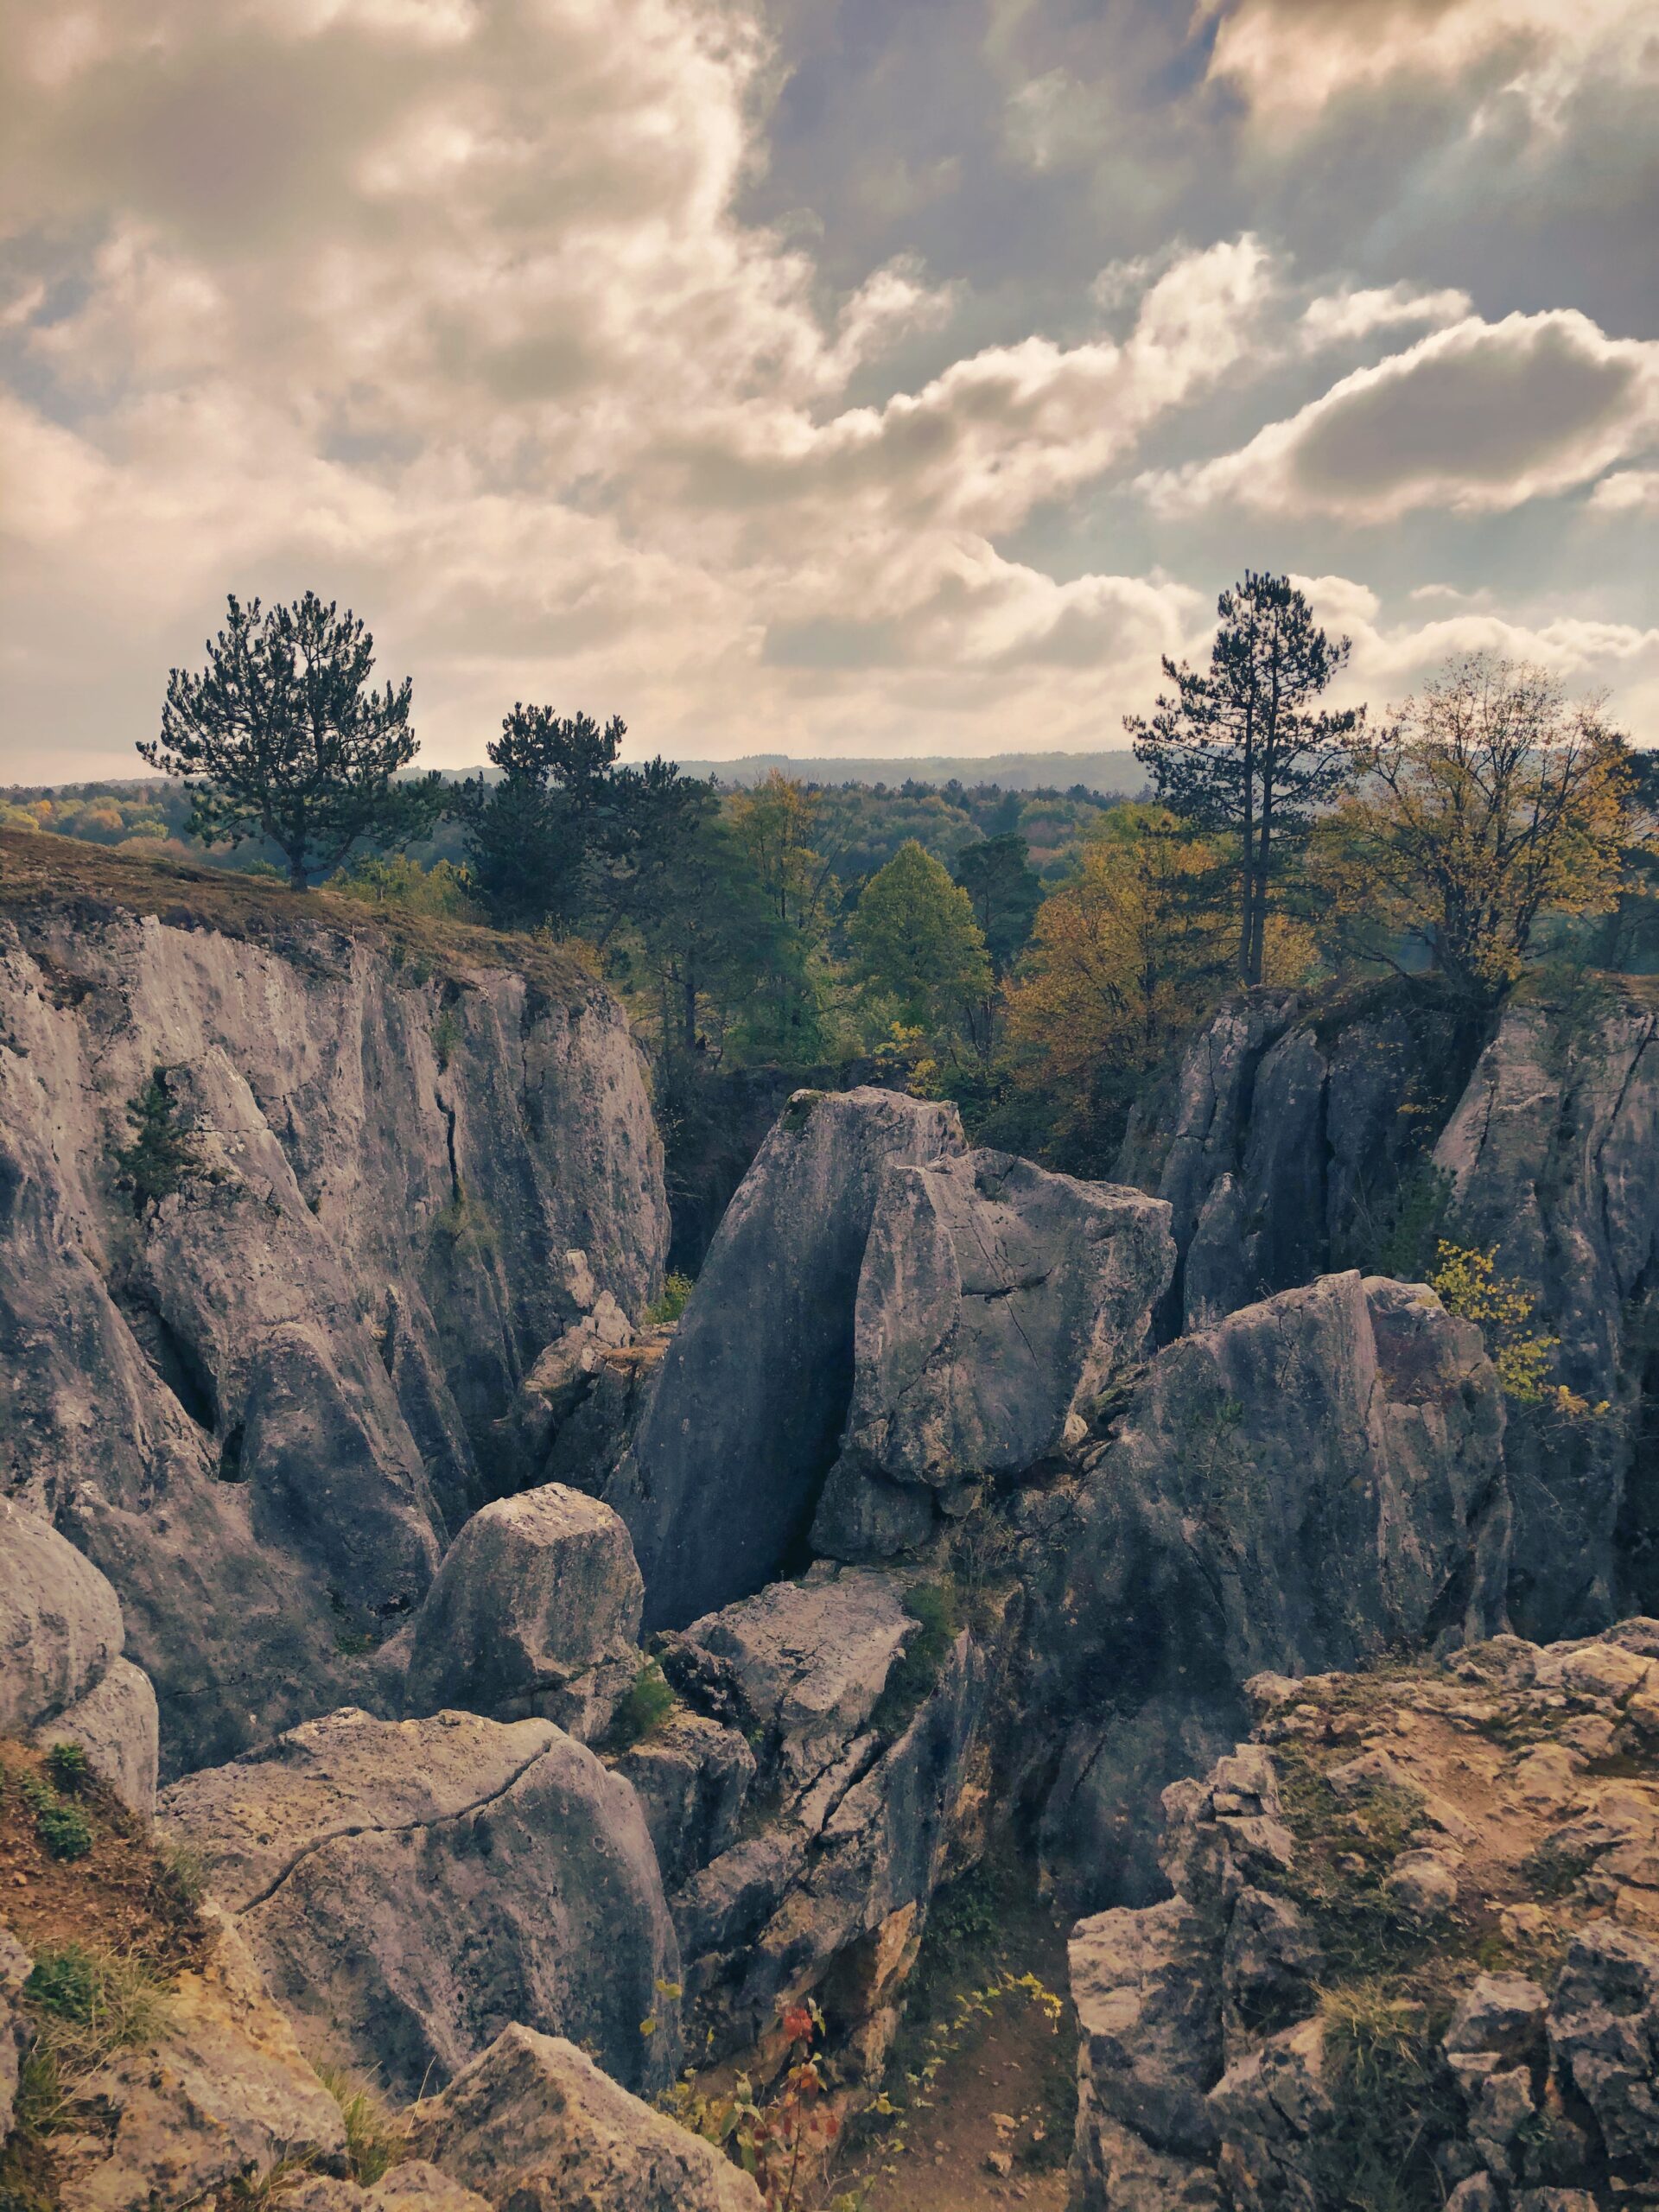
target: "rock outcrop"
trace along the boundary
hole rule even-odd
[[[317,893],[301,899],[206,868],[149,867],[43,836],[7,842],[0,942],[0,1486],[48,1516],[105,1572],[122,1598],[132,1656],[156,1683],[169,1770],[222,1758],[373,1682],[360,1648],[419,1602],[449,1534],[493,1491],[494,1428],[537,1353],[577,1316],[552,1254],[584,1250],[597,1288],[634,1313],[658,1283],[667,1230],[659,1143],[621,1010],[573,963],[484,932],[378,921]],[[151,1141],[136,1154],[130,1101],[149,1097]]]
[[[841,1456],[829,1478],[812,1533],[818,1551],[849,1560],[891,1555],[925,1540],[938,1511],[959,1516],[988,1482],[1029,1471],[1075,1431],[1113,1377],[1144,1356],[1151,1313],[1166,1288],[1175,1260],[1166,1206],[1130,1191],[1052,1174],[1001,1153],[979,1150],[925,1166],[891,1165],[881,1178],[859,1281],[855,1313],[854,1386]]]
[[[257,1967],[235,1929],[213,1914],[212,1952],[200,1967],[185,1970],[168,1993],[155,2033],[137,2048],[120,2050],[80,2088],[80,2107],[100,2121],[54,2143],[63,2212],[150,2212],[153,2206],[194,2204],[219,2187],[269,2173],[283,2161],[307,2155],[339,2161],[346,2145],[340,2107],[302,2056],[291,2024],[267,1993]]]
[[[580,1745],[543,1719],[505,1726],[457,1712],[393,1725],[348,1709],[295,1728],[263,1752],[175,1783],[162,1799],[163,1827],[202,1854],[213,1888],[258,1959],[275,1995],[324,2047],[404,2096],[459,2072],[513,2021],[588,2044],[618,2081],[651,2093],[671,2080],[678,2057],[677,1953],[649,1834],[632,1790]]]
[[[80,1745],[94,1770],[143,1819],[154,1809],[157,1776],[158,1739],[156,1700],[147,1677],[122,1656],[124,1630],[120,1605],[111,1585],[94,1566],[41,1518],[0,1497],[0,1734],[35,1735],[44,1743],[67,1741]]]
[[[671,1895],[693,2027],[720,2052],[740,2050],[773,2033],[780,2005],[817,1992],[838,2039],[849,2040],[861,2065],[876,2071],[899,2021],[894,2000],[914,1956],[928,1903],[941,1880],[970,1865],[982,1847],[988,1655],[973,1636],[942,1616],[943,1587],[912,1586],[888,1572],[818,1565],[801,1583],[779,1583],[666,1639],[663,1663],[685,1697],[708,1717],[735,1728],[754,1750],[755,1775],[747,1834],[686,1872]]]
[[[568,2041],[513,2025],[441,2094],[416,2106],[410,2118],[412,2144],[503,2212],[760,2212],[761,2199],[753,2182],[714,2148],[629,2095]]]
[[[866,1088],[841,1094],[799,1093],[790,1102],[726,1211],[625,1464],[605,1493],[628,1523],[645,1580],[647,1627],[677,1626],[760,1587],[804,1545],[823,1479],[838,1448],[853,1384],[855,1301],[869,1225],[887,1165],[934,1161],[964,1148],[955,1108]]]
[[[1401,2202],[1446,2202],[1466,2212],[1585,2212],[1637,2201],[1659,2171],[1659,1622],[1635,1620],[1594,1640],[1540,1649],[1508,1636],[1466,1648],[1442,1666],[1252,1682],[1255,1738],[1165,1793],[1169,1901],[1084,1921],[1071,1940],[1072,1986],[1082,2037],[1074,2203],[1079,2212],[1240,2212],[1335,2202],[1363,2175],[1387,2175]]]
[[[638,1668],[643,1586],[625,1525],[608,1506],[574,1491],[550,1484],[482,1508],[466,1525],[448,1554],[414,1623],[405,1695],[411,1711],[429,1713],[448,1705],[505,1719],[540,1715],[588,1742],[602,1732]]]
[[[1144,1902],[1158,1887],[1151,1860],[1157,1792],[1166,1780],[1198,1770],[1243,1724],[1242,1684],[1263,1669],[1293,1674],[1485,1633],[1502,1624],[1509,1521],[1502,1460],[1503,1411],[1497,1380],[1474,1325],[1449,1318],[1428,1290],[1349,1273],[1248,1307],[1163,1351],[1072,1478],[1017,1498],[1014,1520],[1027,1541],[1020,1572],[1027,1586],[1026,1715],[1055,1714],[1065,1733],[1042,1822],[1046,1859],[1069,1897]]]

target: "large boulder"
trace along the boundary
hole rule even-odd
[[[1346,1273],[1246,1308],[1160,1353],[1079,1481],[1034,1496],[1017,1510],[1031,1538],[1027,1642],[1031,1709],[1057,1713],[1065,1732],[1043,1821],[1044,1851],[1061,1886],[1080,1904],[1145,1903],[1160,1887],[1151,1861],[1157,1792],[1165,1782],[1203,1765],[1245,1721],[1241,1685],[1263,1669],[1293,1675],[1405,1648],[1483,1635],[1502,1625],[1509,1524],[1500,1392],[1477,1329],[1447,1315],[1429,1290]]]
[[[147,1676],[122,1656],[124,1623],[117,1595],[104,1574],[43,1519],[0,1498],[0,1733],[35,1736],[43,1742],[72,1741],[83,1747],[93,1769],[141,1818],[149,1818],[155,1802],[158,1756],[156,1700]]]
[[[405,2096],[461,2070],[513,2020],[588,2043],[617,2079],[651,2093],[671,2078],[679,2048],[677,2005],[663,1991],[678,1981],[678,1955],[650,1837],[633,1792],[581,1745],[543,1719],[505,1726],[459,1712],[393,1725],[348,1709],[292,1730],[259,1755],[186,1778],[163,1794],[165,1828],[201,1852],[215,1895],[232,1911],[277,1996],[321,2044]]]
[[[629,1456],[605,1493],[628,1523],[645,1583],[647,1626],[677,1626],[762,1586],[804,1541],[844,1425],[853,1382],[855,1301],[868,1230],[887,1165],[931,1161],[964,1149],[955,1108],[863,1088],[840,1094],[799,1093],[790,1102],[729,1205],[662,1370]]]
[[[637,1668],[643,1588],[626,1526],[611,1508],[572,1489],[551,1484],[486,1506],[469,1521],[452,1546],[414,1622],[406,1695],[417,1713],[452,1705],[505,1719],[540,1714],[587,1741],[601,1732]]]
[[[819,1551],[852,1560],[911,1547],[930,1532],[936,1503],[956,1513],[984,1479],[1021,1473],[1053,1452],[1116,1374],[1144,1354],[1151,1314],[1169,1283],[1175,1256],[1166,1205],[1135,1192],[1055,1175],[1001,1153],[981,1150],[926,1165],[890,1165],[880,1181],[857,1292],[853,1393],[842,1455],[830,1478],[813,1532]]]
[[[569,2041],[511,2025],[442,2093],[417,2105],[410,2117],[412,2145],[503,2212],[761,2212],[761,2199],[753,2182],[716,2149],[628,2094]]]

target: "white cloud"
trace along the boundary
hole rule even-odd
[[[1378,330],[1419,324],[1443,327],[1470,316],[1473,304],[1467,294],[1454,288],[1421,292],[1402,280],[1390,287],[1344,290],[1313,299],[1300,317],[1296,334],[1303,350],[1313,352],[1357,342]]]
[[[1596,486],[1587,504],[1592,513],[1605,516],[1659,513],[1659,468],[1621,470],[1605,477]]]
[[[1609,339],[1582,314],[1513,315],[1492,325],[1471,317],[1338,383],[1292,418],[1268,425],[1238,452],[1142,480],[1149,497],[1166,512],[1189,512],[1227,500],[1288,515],[1329,515],[1360,524],[1386,521],[1417,507],[1440,507],[1464,512],[1501,512],[1580,486],[1645,443],[1659,426],[1659,344]]]
[[[1518,102],[1535,124],[1553,127],[1566,98],[1597,73],[1628,80],[1653,68],[1652,17],[1646,0],[1200,0],[1198,15],[1218,17],[1208,73],[1247,97],[1253,121],[1266,133],[1294,130],[1316,121],[1331,103],[1355,94],[1376,93],[1396,79],[1475,80],[1477,92],[1466,111],[1471,134],[1487,128],[1499,100]]]

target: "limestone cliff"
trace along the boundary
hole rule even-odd
[[[0,838],[0,1488],[46,1514],[109,1574],[124,1605],[130,1654],[154,1678],[170,1770],[219,1760],[308,1715],[374,1699],[372,1643],[419,1601],[451,1534],[496,1487],[492,1430],[542,1348],[575,1317],[563,1257],[582,1248],[598,1286],[636,1316],[658,1282],[668,1235],[660,1155],[639,1055],[615,1002],[584,970],[556,950],[454,925],[378,920],[322,893],[302,898],[210,870],[131,863],[66,840]],[[175,1155],[135,1187],[117,1158],[135,1137],[128,1105],[155,1080],[161,1130]]]

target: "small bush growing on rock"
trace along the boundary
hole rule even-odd
[[[47,1764],[53,1780],[59,1789],[71,1795],[78,1795],[87,1787],[92,1778],[92,1769],[85,1748],[78,1743],[66,1741],[54,1744],[48,1752]]]
[[[117,2050],[151,2040],[161,2026],[166,1999],[152,1972],[137,1960],[78,1944],[44,1948],[37,1953],[23,1991],[24,2008],[35,2030],[25,2105],[21,2101],[17,2126],[49,2133],[84,2085]]]
[[[407,2154],[407,2143],[387,2108],[369,2086],[339,2068],[325,2066],[317,2069],[319,2078],[340,2107],[346,2134],[346,2155],[353,2179],[363,2187],[372,2186]]]
[[[940,1680],[944,1662],[962,1626],[955,1590],[944,1582],[928,1582],[913,1585],[906,1592],[904,1606],[918,1626],[890,1667],[885,1686],[872,1716],[873,1726],[888,1733],[899,1734]]]
[[[189,1176],[200,1171],[197,1147],[168,1088],[166,1068],[156,1066],[143,1088],[129,1101],[126,1111],[136,1132],[131,1143],[115,1151],[118,1186],[130,1192],[135,1218],[142,1219],[149,1210],[178,1192]]]
[[[71,1861],[86,1856],[92,1849],[93,1836],[90,1821],[79,1806],[64,1803],[48,1783],[36,1777],[28,1777],[20,1785],[34,1815],[36,1833],[46,1849],[55,1858]]]
[[[1475,1322],[1481,1329],[1505,1394],[1521,1405],[1544,1407],[1572,1418],[1599,1417],[1609,1410],[1605,1401],[1594,1406],[1560,1383],[1548,1381],[1560,1340],[1535,1327],[1538,1295],[1520,1278],[1500,1276],[1495,1271],[1495,1252],[1465,1248],[1443,1240],[1438,1245],[1439,1267],[1429,1282],[1449,1313]]]
[[[681,1273],[676,1272],[668,1274],[664,1280],[662,1294],[645,1309],[645,1319],[649,1325],[677,1324],[683,1315],[695,1287],[692,1279]]]
[[[1380,1984],[1363,1983],[1328,1992],[1322,2008],[1324,2047],[1331,2118],[1314,2138],[1311,2164],[1319,2202],[1338,2212],[1430,2212],[1443,2202],[1444,2192],[1432,2152],[1458,2130],[1462,2118],[1455,2088],[1438,2055],[1436,2027],[1423,2007],[1391,1994]]]
[[[656,1659],[644,1659],[629,1688],[619,1704],[607,1735],[606,1748],[617,1753],[626,1750],[652,1734],[668,1718],[678,1701]]]

